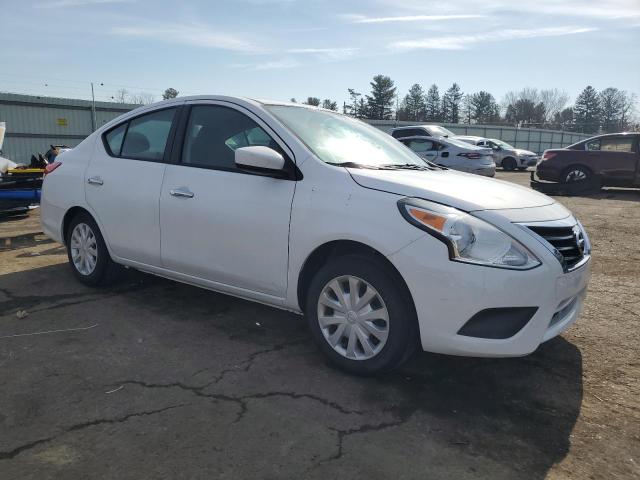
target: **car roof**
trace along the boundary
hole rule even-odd
[[[418,128],[419,129],[423,129],[427,127],[440,127],[440,125],[434,124],[421,124],[419,125],[405,126],[395,127],[394,126],[393,131],[399,130],[410,129],[414,129]]]
[[[488,138],[479,136],[465,135],[458,135],[455,137],[459,139],[478,140],[488,140]]]

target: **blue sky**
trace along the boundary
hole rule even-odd
[[[611,85],[640,95],[640,0],[542,0],[428,1],[406,0],[217,0],[205,1],[101,0],[0,0],[0,91],[83,98],[90,96],[89,82],[103,83],[95,89],[98,100],[108,100],[122,86],[132,93],[149,92],[159,99],[163,89],[172,86],[184,94],[213,93],[288,100],[291,96],[301,100],[311,96],[345,101],[348,87],[367,93],[370,79],[379,73],[391,76],[403,96],[413,83],[438,84],[442,90],[457,81],[466,93],[488,89],[499,101],[506,91],[528,87],[565,89],[573,98],[589,83],[599,90]]]

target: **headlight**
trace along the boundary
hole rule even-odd
[[[405,198],[398,201],[399,210],[405,219],[417,227],[429,233],[445,243],[448,247],[451,260],[500,268],[524,270],[533,268],[540,265],[540,261],[524,246],[519,242],[494,226],[484,221],[456,209],[420,199],[412,198]]]

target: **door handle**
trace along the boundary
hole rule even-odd
[[[172,189],[170,191],[170,195],[177,197],[188,198],[192,198],[194,197],[194,193],[189,190],[185,187],[178,187],[180,188]]]
[[[95,177],[90,177],[87,179],[87,183],[93,185],[103,185],[104,182],[103,181],[100,176],[93,176]]]

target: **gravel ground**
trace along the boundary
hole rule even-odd
[[[469,359],[420,353],[398,372],[374,378],[351,377],[327,366],[309,338],[302,317],[135,272],[109,289],[86,289],[72,278],[63,248],[40,234],[38,210],[25,217],[0,222],[0,479],[141,478],[380,478],[603,479],[640,477],[640,246],[640,191],[610,189],[590,197],[560,198],[583,222],[591,237],[594,251],[593,274],[584,312],[576,325],[529,356],[515,359]],[[528,174],[499,172],[497,177],[527,185]],[[66,329],[76,330],[34,335],[14,336]]]

